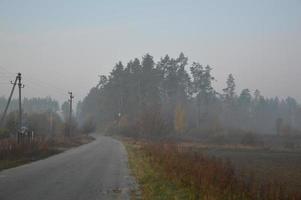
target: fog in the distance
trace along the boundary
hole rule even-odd
[[[252,90],[259,89],[265,96],[278,97],[294,96],[300,103],[301,99],[300,88],[297,83],[301,74],[301,42],[300,38],[301,30],[301,1],[252,1],[246,2],[236,1],[229,5],[225,2],[199,1],[158,1],[105,2],[91,1],[84,3],[69,1],[52,1],[40,2],[31,0],[26,2],[6,1],[0,1],[0,67],[1,82],[0,87],[0,96],[8,96],[11,85],[4,84],[15,77],[6,71],[23,73],[25,87],[24,95],[28,97],[37,96],[51,96],[62,101],[68,98],[67,91],[72,90],[78,100],[83,98],[92,86],[97,84],[99,74],[108,74],[116,62],[120,60],[126,62],[135,57],[141,58],[146,52],[152,54],[157,62],[165,54],[175,57],[182,51],[188,56],[190,60],[210,65],[214,69],[213,74],[217,80],[214,84],[220,91],[224,86],[228,74],[232,73],[236,78],[238,89],[248,88]],[[47,84],[40,84],[40,80]]]

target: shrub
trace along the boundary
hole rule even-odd
[[[0,129],[0,139],[8,138],[10,135],[8,130],[6,129]]]
[[[263,143],[256,134],[252,133],[253,132],[247,132],[249,133],[245,133],[243,136],[241,140],[241,144],[251,146],[257,146],[262,144]]]
[[[91,133],[95,131],[96,129],[96,125],[95,121],[91,118],[90,118],[86,120],[81,127],[81,132],[85,134]]]
[[[164,135],[164,134],[168,133],[166,124],[162,117],[160,112],[155,110],[149,110],[140,114],[140,115],[134,123],[135,123],[135,126],[133,127],[137,128],[136,131],[138,131],[141,135],[152,138]]]

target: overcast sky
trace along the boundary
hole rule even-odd
[[[92,86],[96,85],[99,74],[108,74],[116,62],[120,60],[125,62],[136,57],[140,58],[146,53],[153,55],[156,61],[166,54],[176,56],[182,51],[191,61],[197,61],[205,65],[209,63],[213,68],[213,74],[217,80],[215,84],[218,90],[224,87],[227,75],[232,72],[238,85],[238,93],[242,88],[258,89],[266,96],[295,97],[301,103],[301,0],[227,0],[223,1],[179,0],[135,0],[131,1],[93,0],[78,1],[72,0],[0,0],[0,96],[7,96],[11,87],[7,81],[13,79],[16,72],[22,72],[24,79],[24,96],[28,97],[49,95],[62,101],[68,98],[67,91],[73,91],[77,100],[82,99]]]

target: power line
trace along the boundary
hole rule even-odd
[[[59,96],[60,97],[65,98],[66,92],[67,90],[57,86],[53,84],[40,79],[32,76],[30,75],[26,75],[24,81],[25,79],[26,84],[28,84],[36,88],[34,89],[31,87],[27,87],[27,91],[32,89],[35,90],[37,89],[40,90],[39,94],[42,94],[42,91],[44,91],[46,87],[48,92],[49,88],[51,91],[51,93],[53,93]],[[0,80],[3,76],[3,78],[7,78],[8,81],[8,83],[11,76],[17,74],[15,73],[14,73],[9,70],[2,65],[0,65]],[[85,93],[88,91],[81,90],[78,88],[76,88],[80,90],[79,93]],[[6,84],[5,82],[0,82],[1,85]],[[58,73],[56,74],[60,74],[62,73]],[[43,96],[45,95],[44,93]]]
[[[26,76],[30,78],[26,79],[26,82],[32,86],[34,86],[36,89],[41,88],[44,90],[47,88],[47,90],[51,89],[51,93],[54,93],[59,96],[64,98],[67,90],[65,90],[54,85],[38,79],[34,77],[28,76]],[[10,83],[10,78],[14,75],[17,73],[14,73],[9,70],[2,65],[0,65],[0,84],[3,85]],[[30,87],[29,90],[34,88]],[[7,82],[5,81],[6,79],[7,81]],[[40,94],[42,93],[40,92],[39,92]]]
[[[66,91],[66,90],[52,84],[45,81],[39,79],[30,75],[25,74],[27,75],[25,76],[31,79],[29,80],[35,82],[35,84],[43,84],[44,86],[58,90],[61,94],[65,95]],[[8,78],[10,78],[12,74],[14,75],[17,73],[14,73],[8,70],[2,65],[0,65],[0,67],[6,74],[1,75],[0,73],[0,77],[1,76]],[[26,81],[28,81],[27,78]]]
[[[31,91],[29,90],[33,90],[36,93],[38,93],[38,95],[43,96],[53,96],[50,94],[45,94],[45,87],[28,82],[27,85],[30,86],[26,88],[26,92]],[[64,97],[66,96],[61,93],[52,91],[51,93],[56,95],[62,98],[66,98]]]
[[[10,75],[15,75],[17,73],[14,73],[8,70],[4,67],[1,65],[0,64],[0,68],[6,73]]]
[[[53,88],[51,89],[56,89],[58,91],[62,94],[65,95],[66,91],[65,89],[61,88],[47,82],[41,80],[34,77],[28,76],[31,80],[30,81],[40,84],[42,84],[46,87]]]
[[[53,93],[58,96],[62,98],[65,98],[66,94],[67,93],[63,92],[57,88],[53,87],[52,87],[49,85],[44,84],[39,82],[35,80],[28,80],[30,79],[26,80],[26,85],[28,85],[31,87],[27,87],[25,91],[35,90],[37,92],[41,95],[43,96],[46,95],[46,96],[49,95],[51,96],[51,94],[46,94],[44,92],[46,88],[47,91],[51,90],[51,92],[49,93]],[[5,82],[0,82],[0,84],[5,85],[9,83],[9,81]]]
[[[0,74],[0,77],[4,77],[8,78],[12,76],[13,75]]]
[[[29,80],[31,81],[27,80],[26,80],[29,85],[30,83],[30,85],[35,87],[38,88],[45,90],[46,87],[48,91],[50,88],[52,91],[52,93],[54,93],[58,94],[63,97],[64,95],[64,98],[66,93],[61,91],[62,90],[59,90],[56,88],[46,85],[42,85],[39,83],[35,81]]]

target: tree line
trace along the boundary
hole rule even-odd
[[[131,60],[125,65],[121,62],[117,63],[108,76],[101,76],[98,84],[90,90],[89,94],[78,105],[78,119],[83,122],[92,121],[103,128],[114,128],[122,126],[124,131],[134,130],[139,134],[162,135],[176,132],[181,133],[202,130],[229,130],[233,129],[250,131],[260,133],[272,134],[297,133],[301,128],[301,108],[295,99],[291,97],[284,99],[264,97],[258,89],[253,93],[247,88],[239,92],[236,89],[235,79],[231,73],[225,81],[225,86],[222,92],[217,92],[213,85],[215,79],[212,73],[212,67],[208,65],[204,66],[197,62],[188,63],[188,59],[182,52],[178,57],[172,58],[167,55],[156,62],[150,54],[143,56],[141,60],[137,58]]]
[[[178,57],[172,58],[167,55],[156,62],[151,55],[147,54],[140,59],[136,58],[130,61],[125,65],[121,62],[117,63],[108,76],[100,76],[99,82],[77,106],[76,117],[82,127],[88,130],[93,130],[96,124],[101,128],[110,131],[121,131],[133,134],[162,135],[174,133],[195,132],[202,130],[222,131],[233,130],[243,130],[258,133],[283,134],[298,133],[301,128],[301,107],[294,98],[290,97],[284,99],[264,97],[258,89],[253,93],[248,89],[237,92],[235,79],[231,73],[225,81],[225,87],[220,93],[212,86],[215,79],[212,73],[212,69],[209,65],[204,66],[197,62],[188,63],[188,59],[182,52]],[[53,132],[52,127],[53,120],[58,122],[63,119],[67,119],[69,111],[69,102],[64,102],[60,107],[59,102],[49,97],[44,98],[24,98],[22,104],[26,126],[33,126],[35,121],[42,121],[39,130],[47,134]],[[9,115],[6,125],[10,132],[15,132],[17,118],[18,102],[14,98],[9,106]],[[4,110],[7,101],[6,97],[0,97],[0,110]]]
[[[28,113],[39,113],[48,111],[57,112],[61,109],[57,100],[50,98],[52,97],[48,97],[42,98],[36,97],[34,98],[23,98],[22,102],[22,106],[23,112]],[[19,104],[18,99],[12,99],[8,109],[8,113],[9,112],[17,111],[19,108]],[[7,103],[8,99],[4,97],[0,97],[0,113],[3,111]]]
[[[69,120],[69,102],[65,102],[60,106],[58,101],[50,97],[41,98],[39,97],[35,97],[33,98],[23,98],[22,103],[22,114],[23,121],[22,126],[27,128],[30,132],[34,131],[32,132],[41,136],[51,136],[60,134],[62,135],[66,134],[71,125],[74,134],[79,132],[86,133],[94,129],[90,126],[78,127],[77,122],[74,116],[70,125]],[[8,114],[4,121],[3,127],[0,127],[0,139],[14,135],[18,132],[19,125],[18,124],[18,118],[19,116],[18,111],[19,107],[17,99],[12,99],[8,109]],[[0,97],[0,113],[1,117],[8,100],[4,97]]]

